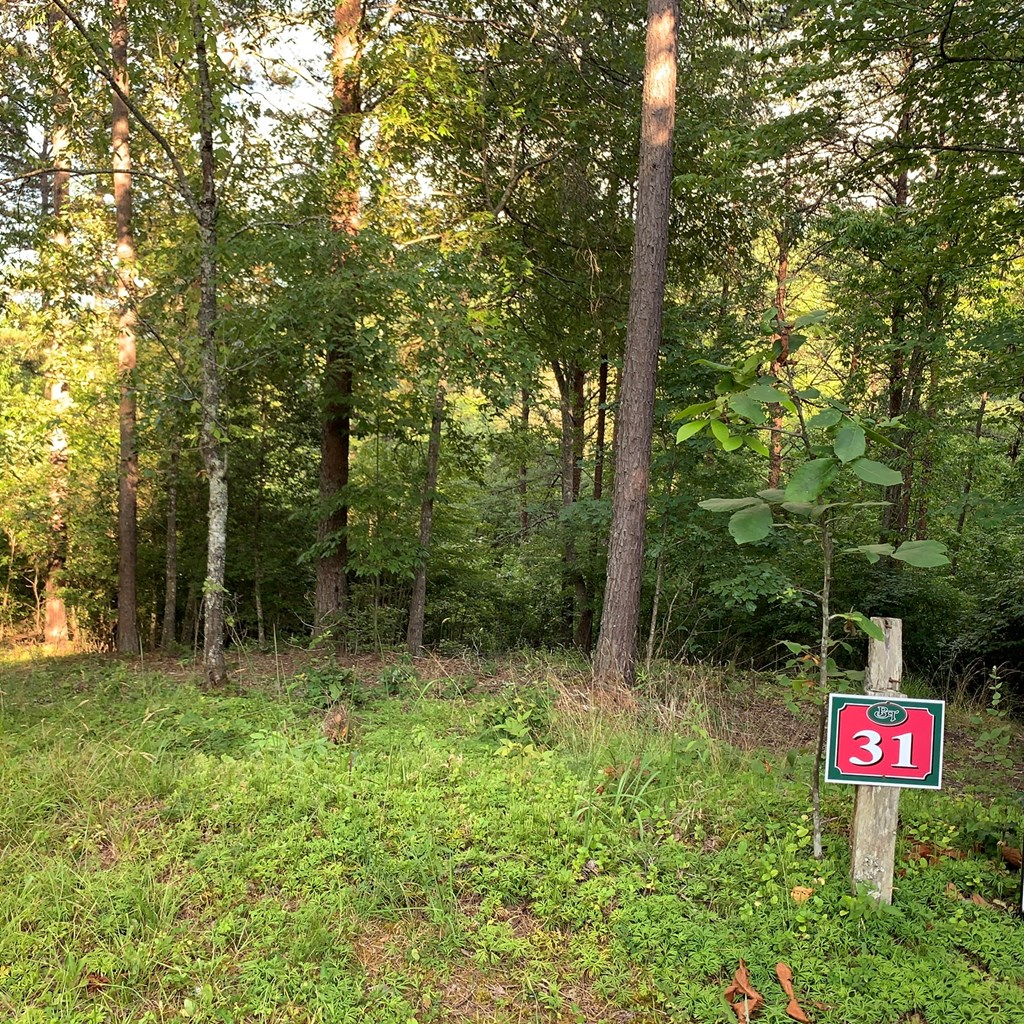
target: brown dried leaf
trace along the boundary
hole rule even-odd
[[[785,1011],[790,1018],[803,1024],[810,1024],[810,1020],[800,1006],[796,998],[793,986],[793,976],[791,968],[785,962],[781,962],[776,965],[775,971],[781,986],[790,1000]]]
[[[813,888],[804,886],[794,886],[791,892],[791,897],[797,904],[801,904],[807,902],[813,894],[815,890]]]
[[[111,984],[110,979],[102,974],[91,972],[86,975],[85,982],[86,991],[90,995],[96,995]]]
[[[971,902],[979,906],[990,906],[991,904],[983,897],[977,893],[973,893],[970,897]]]
[[[737,970],[729,987],[724,992],[725,998],[736,1014],[739,1024],[747,1024],[764,1004],[764,998],[751,984],[746,962],[741,959]]]
[[[1021,849],[1009,847],[1004,843],[999,843],[999,849],[1000,853],[1005,863],[1009,866],[1017,870],[1021,870],[1022,866],[1022,853]]]

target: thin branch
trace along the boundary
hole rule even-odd
[[[0,180],[0,187],[6,186],[38,177],[59,172],[75,176],[103,176],[112,175],[116,173],[147,178],[157,181],[178,192],[178,184],[165,176],[135,169],[127,171],[116,171],[111,168],[87,168],[73,169],[66,167],[47,167],[26,172]]]
[[[75,27],[97,59],[96,69],[107,82],[139,123],[165,153],[171,163],[178,180],[177,190],[197,220],[201,211],[189,182],[187,172],[166,136],[154,125],[125,91],[121,88],[112,72],[106,66],[107,54],[92,38],[84,24],[65,0],[51,0],[54,4]]]

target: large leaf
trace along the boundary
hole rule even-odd
[[[720,420],[711,420],[711,430],[716,440],[724,446],[731,436],[728,426]]]
[[[728,529],[738,544],[744,544],[763,539],[770,534],[773,524],[771,509],[769,505],[760,503],[737,511],[729,520]]]
[[[809,461],[800,466],[791,476],[785,491],[785,497],[788,502],[814,502],[835,478],[839,470],[839,463],[833,458],[823,458]]]
[[[946,554],[947,546],[934,540],[906,541],[898,547],[891,557],[917,567],[937,567],[948,565],[950,561]]]
[[[709,420],[695,420],[681,426],[677,432],[676,439],[677,443],[681,443],[701,431],[707,424]]]
[[[836,409],[830,408],[819,412],[809,420],[807,426],[810,428],[827,428],[837,425],[842,419],[842,415],[840,411]]]
[[[850,465],[856,475],[865,482],[886,486],[892,486],[900,484],[903,479],[899,472],[881,463],[865,458],[859,458],[852,461]]]
[[[845,549],[840,553],[863,553],[871,565],[878,562],[882,555],[891,556],[895,553],[892,544],[883,543],[881,544],[867,544]]]
[[[861,427],[855,424],[847,424],[837,432],[833,446],[836,456],[845,464],[864,455],[866,446],[865,433]]]
[[[729,404],[734,411],[745,419],[756,425],[764,425],[766,419],[763,407],[744,393],[737,393],[729,397]]]
[[[699,502],[697,507],[714,512],[731,512],[749,506],[763,504],[759,498],[753,496],[738,498],[711,498]]]
[[[770,452],[766,444],[758,438],[746,434],[743,439],[745,445],[753,451],[763,457],[770,458]]]
[[[690,405],[674,416],[678,419],[687,420],[695,416],[699,416],[709,411],[715,407],[717,403],[713,400]]]
[[[785,498],[785,493],[782,489],[776,488],[762,490],[757,492],[758,496],[766,501],[776,503],[782,502]]]
[[[782,392],[767,384],[763,383],[757,383],[748,388],[745,393],[747,397],[755,401],[765,403],[780,403],[786,399],[786,395]]]
[[[884,630],[862,613],[858,612],[852,612],[838,616],[853,622],[870,637],[880,642],[885,642],[885,635]]]

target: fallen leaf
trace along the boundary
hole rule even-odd
[[[990,906],[991,904],[983,897],[977,893],[973,893],[970,897],[971,902],[979,906]]]
[[[736,1014],[739,1024],[747,1024],[764,1004],[764,998],[751,984],[746,962],[741,959],[730,986],[724,992],[725,998]]]
[[[105,988],[110,985],[110,979],[102,974],[91,972],[86,975],[85,982],[86,991],[90,995],[96,995]]]
[[[791,898],[798,904],[806,903],[814,893],[814,888],[803,886],[795,886],[791,892]]]
[[[776,965],[775,971],[783,991],[789,998],[789,1002],[786,1008],[786,1013],[790,1018],[803,1024],[810,1024],[810,1020],[800,1006],[796,998],[792,982],[793,976],[791,968],[785,962],[781,962]]]
[[[1007,865],[1018,870],[1022,868],[1022,853],[1021,849],[1009,847],[1004,843],[1000,843],[999,848],[1000,854]]]

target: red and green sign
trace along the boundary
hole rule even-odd
[[[942,772],[944,701],[862,696],[832,693],[829,697],[825,778],[826,782],[940,789]]]

